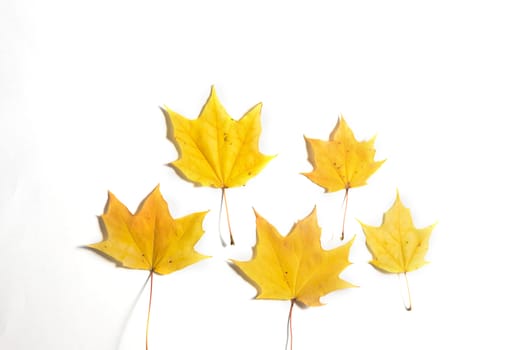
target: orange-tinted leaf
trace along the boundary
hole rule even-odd
[[[366,185],[368,179],[381,165],[384,161],[374,161],[375,152],[374,145],[374,138],[367,141],[358,142],[355,138],[353,132],[341,116],[336,126],[332,132],[328,141],[315,139],[305,138],[309,155],[309,159],[314,168],[310,173],[302,173],[313,182],[322,187],[328,192],[332,192],[356,187]]]
[[[167,204],[157,186],[146,198],[135,215],[131,214],[127,208],[110,192],[108,197],[107,211],[101,216],[107,235],[103,241],[87,246],[112,258],[126,268],[150,270],[160,274],[168,274],[208,257],[195,252],[194,247],[204,232],[202,228],[202,222],[207,212],[200,212],[191,214],[178,219],[172,218]]]

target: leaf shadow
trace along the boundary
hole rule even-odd
[[[291,337],[290,327],[291,317],[292,316],[290,312],[287,318],[286,327],[287,330],[286,335],[286,340],[284,350],[287,350],[288,348],[288,344],[290,343]]]
[[[79,246],[80,249],[85,249],[89,250],[106,259],[109,260],[114,263],[117,267],[121,267],[126,268],[122,263],[110,255],[103,252],[89,245]],[[102,234],[102,241],[100,242],[107,240],[108,238],[108,233],[107,229],[104,224],[102,217],[103,216],[97,216],[97,220],[98,222],[99,228]],[[108,204],[109,206],[109,200],[104,208],[104,212],[107,212]]]
[[[165,118],[166,124],[166,138],[175,146],[179,159],[182,154],[182,150],[174,135],[174,127],[168,111],[167,108],[159,107],[163,114]],[[201,187],[201,184],[188,178],[184,173],[174,166],[173,162],[164,165],[173,169],[179,177],[191,183],[196,187]]]
[[[134,299],[128,310],[127,315],[122,321],[120,328],[119,334],[120,334],[116,348],[117,350],[121,348],[124,337],[124,334],[127,327],[131,319],[133,312],[135,309],[144,291],[145,290],[149,280],[151,278],[151,274],[148,274],[148,276],[146,280],[137,294]]]
[[[131,319],[133,313],[144,291],[151,276],[149,273],[148,277],[133,300],[133,301],[128,310],[125,317],[122,322],[119,328],[119,336],[116,345],[117,350],[121,348],[124,337],[124,333]],[[118,261],[112,257],[92,247],[88,246],[81,246],[77,248],[90,250],[107,259],[114,262],[116,265],[116,267],[122,267],[127,268]],[[106,240],[108,237],[108,232],[105,226],[103,221],[102,216],[97,216],[99,226],[103,236],[103,240]],[[104,209],[104,212],[107,212],[109,201],[108,201]],[[139,208],[143,205],[143,202],[140,203]]]
[[[246,274],[244,274],[242,270],[230,260],[226,262],[239,276],[256,289],[257,293],[252,299],[252,300],[256,300],[256,296],[261,293],[261,288],[256,284],[254,280],[250,279]]]
[[[303,136],[306,145],[307,155],[307,159],[308,161],[312,166],[314,169],[316,166],[315,158],[314,156],[314,152],[313,148],[308,140],[309,138],[305,136]],[[301,173],[304,175],[305,175],[305,173]]]

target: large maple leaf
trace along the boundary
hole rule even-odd
[[[254,249],[254,255],[251,261],[239,261],[233,260],[234,267],[258,289],[257,299],[291,300],[307,306],[315,306],[322,305],[319,298],[330,292],[345,288],[354,287],[350,283],[340,278],[339,274],[349,265],[348,256],[353,240],[331,250],[324,250],[320,243],[321,230],[317,223],[316,210],[314,209],[309,215],[295,224],[288,235],[284,237],[265,219],[256,213],[256,220],[257,242]]]
[[[248,111],[238,121],[230,117],[220,102],[213,86],[210,95],[196,120],[190,120],[166,107],[164,111],[171,124],[171,129],[168,136],[175,144],[179,152],[179,159],[171,163],[176,168],[190,181],[206,186],[221,188],[229,188],[245,185],[247,181],[258,174],[273,157],[265,155],[259,152],[258,145],[261,128],[260,116],[262,104],[257,104]]]
[[[175,144],[179,153],[179,158],[170,164],[176,169],[188,180],[198,184],[222,189],[222,200],[225,204],[230,240],[230,245],[234,243],[229,217],[226,195],[226,189],[245,185],[247,181],[257,175],[273,157],[260,153],[258,144],[261,131],[260,115],[262,104],[258,103],[242,116],[238,121],[230,117],[220,102],[212,85],[210,96],[201,111],[197,119],[191,120],[165,107],[164,112],[170,126],[167,137]]]
[[[409,209],[404,206],[400,199],[399,193],[397,193],[395,201],[390,209],[384,213],[382,225],[378,227],[367,225],[361,222],[361,225],[366,237],[366,244],[372,254],[372,259],[370,262],[373,266],[385,272],[394,273],[403,273],[408,287],[408,282],[406,279],[406,273],[418,269],[427,263],[425,256],[428,250],[430,236],[435,224],[419,229],[414,226]],[[410,291],[408,291],[409,302],[406,306],[407,310],[411,309]]]
[[[135,215],[131,214],[129,210],[110,192],[106,211],[101,218],[106,230],[106,236],[103,241],[87,246],[110,257],[118,262],[123,266],[128,268],[149,270],[161,274],[168,274],[208,257],[195,251],[194,246],[203,234],[202,222],[207,212],[200,212],[191,214],[178,219],[173,219],[170,214],[168,206],[157,186],[146,198]]]

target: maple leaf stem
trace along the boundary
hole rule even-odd
[[[231,226],[229,213],[226,196],[226,188],[224,187],[222,188],[221,203],[221,209],[222,207],[222,203],[224,203],[224,207],[225,209],[227,222],[229,233],[230,241],[230,245],[235,245],[234,239],[233,238]]]
[[[412,309],[412,303],[410,290],[408,281],[407,274],[408,273],[404,272],[404,277],[408,300],[406,302],[404,298],[403,299],[405,308],[407,311],[411,311]]]
[[[292,323],[292,315],[293,307],[295,304],[295,299],[291,299],[291,302],[288,316],[287,329],[287,341],[285,346],[285,350],[288,348],[288,343],[290,344],[290,348],[288,349],[292,350],[293,348],[293,342]]]
[[[342,232],[340,238],[340,240],[344,240],[344,233],[346,220],[346,216],[348,205],[348,200],[349,188],[348,186],[345,190],[344,201],[344,208],[343,215]]]
[[[150,273],[149,277],[150,281],[150,290],[149,301],[147,318],[146,329],[146,350],[148,350],[148,336],[149,332],[150,314],[152,301],[153,281],[153,270],[151,270]]]

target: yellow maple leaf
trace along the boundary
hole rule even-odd
[[[325,141],[317,139],[305,138],[307,144],[309,159],[314,168],[310,173],[302,173],[313,182],[324,188],[328,192],[332,192],[366,185],[368,178],[383,164],[384,160],[380,161],[374,161],[375,152],[374,145],[375,137],[367,141],[358,142],[343,117],[340,117],[337,124],[332,132],[328,141]]]
[[[340,278],[339,274],[350,264],[348,260],[349,250],[354,240],[352,240],[339,247],[329,250],[324,250],[320,242],[321,230],[317,223],[316,210],[314,209],[309,215],[295,224],[288,235],[284,237],[265,219],[255,212],[256,218],[257,241],[252,260],[248,261],[232,261],[236,270],[248,279],[258,290],[257,299],[291,300],[307,306],[316,306],[321,305],[320,298],[330,292],[345,288],[354,287],[350,283]]]
[[[209,257],[195,251],[194,247],[204,232],[202,228],[202,222],[207,212],[198,212],[176,219],[172,218],[167,204],[157,186],[144,200],[134,216],[110,191],[106,211],[101,218],[106,231],[103,241],[87,246],[113,259],[126,268],[149,270],[150,294],[146,327],[146,350],[148,349],[148,333],[153,290],[153,273],[168,274]]]
[[[190,120],[166,107],[164,111],[171,124],[171,129],[168,136],[176,146],[179,152],[179,159],[171,163],[176,168],[190,181],[206,186],[221,188],[229,188],[245,185],[247,181],[258,174],[273,157],[265,155],[259,152],[258,143],[261,130],[260,116],[262,104],[257,104],[244,114],[240,120],[235,120],[230,117],[220,102],[213,86],[210,95],[200,114],[196,120]]]
[[[410,210],[403,205],[397,192],[395,203],[384,215],[382,225],[378,227],[371,226],[361,223],[364,232],[366,237],[366,243],[374,258],[369,262],[377,268],[386,272],[397,273],[404,273],[415,270],[426,264],[425,257],[428,249],[429,239],[435,224],[419,229],[414,226],[411,217]]]
[[[382,165],[385,160],[379,161],[374,161],[375,153],[374,144],[375,138],[365,141],[357,141],[353,133],[341,115],[331,134],[328,141],[313,139],[305,137],[308,153],[308,158],[313,166],[313,171],[303,174],[313,182],[324,188],[326,192],[333,192],[345,189],[343,219],[340,239],[343,240],[348,202],[348,189],[366,185],[368,178]]]
[[[106,231],[106,236],[103,241],[87,246],[119,262],[123,266],[128,268],[149,270],[160,274],[168,274],[208,257],[195,251],[194,246],[203,234],[202,222],[207,212],[198,212],[176,219],[171,218],[168,206],[157,186],[146,198],[135,215],[131,214],[129,210],[110,192],[106,211],[101,218]]]

